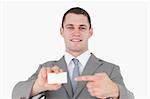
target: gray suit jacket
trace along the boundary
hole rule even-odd
[[[96,73],[100,73],[105,72],[110,78],[113,81],[118,85],[120,92],[120,99],[134,99],[134,97],[132,93],[131,92],[127,90],[124,84],[123,79],[121,75],[119,67],[115,65],[99,59],[97,58],[92,54],[89,59],[84,70],[83,69],[82,75],[92,75]],[[14,87],[12,94],[12,99],[29,99],[31,93],[32,87],[34,83],[37,78],[39,72],[42,67],[51,67],[55,65],[59,66],[61,68],[65,71],[68,72],[66,63],[64,59],[64,57],[63,56],[60,60],[56,61],[50,61],[43,64],[39,66],[38,70],[31,76],[28,80],[20,82]],[[46,96],[46,99],[97,99],[96,97],[92,97],[88,92],[86,86],[86,82],[79,82],[77,86],[77,90],[73,97],[73,95],[72,91],[71,82],[69,78],[69,73],[68,76],[68,82],[67,84],[63,84],[61,88],[59,90],[55,91],[46,91],[40,94],[42,94]]]

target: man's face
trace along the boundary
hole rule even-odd
[[[88,40],[92,35],[93,31],[92,28],[88,28],[90,27],[87,17],[81,14],[78,14],[70,13],[66,15],[63,25],[63,28],[60,29],[61,34],[64,39],[66,47],[66,51],[71,52],[83,52],[87,50],[88,48]]]

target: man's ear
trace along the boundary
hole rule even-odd
[[[63,28],[61,26],[60,31],[61,36],[63,36]]]
[[[93,34],[93,28],[91,27],[89,31],[90,35],[90,38]]]

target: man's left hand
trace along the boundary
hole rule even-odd
[[[80,76],[75,78],[76,81],[87,81],[87,86],[86,84],[89,93],[91,94],[89,95],[99,98],[109,98],[109,97],[117,99],[119,96],[119,90],[117,84],[116,84],[110,79],[106,73],[97,73],[94,75]]]

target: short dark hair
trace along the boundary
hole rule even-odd
[[[82,8],[78,7],[72,7],[74,8],[70,8],[67,12],[66,10],[66,14],[65,12],[62,19],[62,27],[63,29],[63,25],[66,15],[70,13],[79,14],[81,14],[87,17],[90,27],[88,28],[91,28],[91,20],[90,16],[87,11]]]

